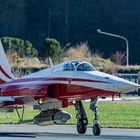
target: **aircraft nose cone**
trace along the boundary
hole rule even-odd
[[[140,88],[140,85],[132,82],[126,81],[125,81],[121,83],[120,84],[118,87],[120,92],[121,91],[123,93],[127,93],[131,91],[133,91],[139,88]]]

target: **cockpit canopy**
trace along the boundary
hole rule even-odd
[[[73,61],[68,61],[61,64],[56,65],[54,69],[54,71],[95,71],[96,70],[92,65],[87,62],[75,60],[71,60]]]
[[[82,62],[84,63],[79,64],[76,69],[76,71],[95,71],[96,70],[91,64],[84,62],[86,63]]]

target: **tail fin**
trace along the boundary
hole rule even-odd
[[[48,58],[48,62],[50,66],[50,67],[54,66],[52,59],[49,57]]]
[[[9,65],[7,60],[6,55],[3,48],[1,41],[0,39],[0,84],[10,81],[13,79],[15,79],[14,75],[12,73]]]

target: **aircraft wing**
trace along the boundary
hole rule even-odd
[[[1,96],[0,98],[0,102],[7,101],[15,101],[15,99],[11,96]]]

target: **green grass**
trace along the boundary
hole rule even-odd
[[[19,119],[15,110],[13,113],[0,113],[0,124],[18,124],[19,123]],[[33,110],[29,108],[27,108],[25,109],[24,120],[31,120],[34,116],[38,114],[40,112],[37,110]],[[22,111],[22,110],[21,108],[19,111],[20,115]]]
[[[140,128],[140,102],[99,102],[99,106],[100,122],[102,126],[103,127],[107,127],[126,128]],[[14,123],[12,124],[18,123],[18,118],[16,114],[16,112],[12,113],[0,113],[0,123],[11,123],[9,124]],[[93,113],[89,108],[89,103],[85,101],[84,106],[88,116],[89,124],[91,127],[93,120],[94,115]],[[32,119],[35,115],[39,113],[38,111],[29,109],[26,109],[25,112],[25,120]],[[75,114],[75,110],[73,106],[70,107],[64,110],[72,114],[73,118],[66,123],[68,124],[76,124]]]
[[[99,108],[100,122],[103,128],[104,127],[108,127],[131,128],[140,128],[140,102],[99,102]],[[89,125],[92,125],[93,119],[93,113],[89,108],[89,104],[87,101],[85,104],[84,102],[85,109],[87,113],[89,122]],[[76,120],[74,116],[69,122],[68,120],[68,124],[75,124],[76,122]],[[71,106],[69,109],[67,109],[65,110],[73,114],[74,112]]]

